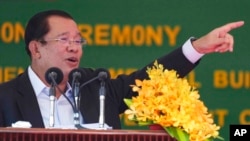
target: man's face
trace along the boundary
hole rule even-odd
[[[50,68],[51,67],[56,67],[60,68],[63,72],[65,76],[68,76],[69,72],[73,69],[79,67],[80,60],[83,52],[82,50],[82,46],[76,41],[81,41],[81,37],[76,23],[73,20],[60,17],[56,16],[53,16],[48,19],[50,30],[45,36],[44,41],[48,42],[40,47],[39,46],[40,55],[41,53],[40,59],[36,62],[38,62],[40,67],[41,66],[45,68],[42,69],[46,70]]]

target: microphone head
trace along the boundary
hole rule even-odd
[[[57,84],[61,83],[61,82],[63,78],[63,73],[59,68],[55,67],[52,67],[48,69],[45,74],[45,80],[48,82],[46,83],[52,84],[53,82],[53,78],[56,83]]]
[[[76,81],[73,79],[77,79],[80,83],[83,83],[83,78],[87,77],[86,76],[86,74],[84,70],[82,69],[76,68],[74,69],[70,72],[68,78],[69,76],[69,82],[74,81]]]
[[[110,74],[109,74],[108,70],[101,68],[100,68],[95,71],[98,73],[98,77],[100,81],[106,80],[106,79],[110,78]]]
[[[100,80],[105,80],[108,76],[107,72],[102,71],[101,73],[100,71],[98,75],[99,79]]]

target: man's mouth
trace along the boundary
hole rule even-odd
[[[71,62],[75,62],[73,63],[78,62],[78,59],[74,57],[69,58],[67,60]]]

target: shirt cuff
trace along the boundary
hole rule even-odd
[[[195,63],[205,54],[202,54],[196,51],[193,46],[191,42],[191,39],[193,39],[193,38],[189,38],[184,44],[182,47],[182,50],[184,55],[188,60],[194,64]]]

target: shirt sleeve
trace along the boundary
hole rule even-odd
[[[182,47],[182,50],[184,55],[190,62],[194,63],[198,61],[204,54],[202,54],[196,51],[193,46],[191,42],[191,39],[195,39],[192,37],[190,38],[186,41]]]

